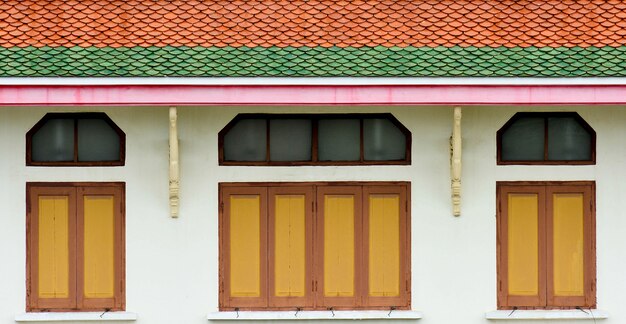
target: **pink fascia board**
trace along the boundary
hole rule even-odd
[[[15,85],[17,86],[0,86],[0,106],[64,106],[87,105],[110,106],[154,106],[175,105],[179,106],[192,105],[196,106],[209,105],[584,105],[601,105],[626,104],[626,85],[558,85],[524,86],[508,85],[504,86],[490,85],[384,85],[338,86],[300,85],[296,86],[280,85],[271,86],[237,85],[218,86],[214,85],[126,85],[46,86]]]

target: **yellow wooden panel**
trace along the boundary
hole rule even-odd
[[[353,296],[355,292],[354,289],[354,237],[355,233],[354,228],[354,195],[324,195],[324,295],[328,297]]]
[[[114,251],[115,231],[114,196],[84,196],[83,200],[84,204],[84,296],[88,298],[110,298],[114,297],[115,279],[115,268]]]
[[[41,298],[65,298],[69,297],[69,198],[66,196],[40,196],[38,200],[38,206],[39,210],[38,221],[39,230],[38,237],[38,296]]]
[[[508,197],[508,291],[510,295],[525,296],[536,296],[539,292],[539,268],[538,264],[539,260],[538,247],[538,194],[523,194],[511,193]]]
[[[575,193],[570,193],[566,194],[553,194],[553,242],[554,292],[555,296],[584,296],[584,284],[583,231],[583,194]]]
[[[306,265],[305,244],[305,195],[275,195],[275,202],[275,278],[275,295],[281,297],[288,297],[305,296],[305,269]]]
[[[369,295],[379,297],[386,296],[399,296],[400,292],[400,227],[399,223],[400,217],[400,211],[399,207],[400,199],[398,195],[369,195]]]
[[[261,293],[260,290],[260,243],[260,195],[230,195],[230,293],[232,297],[259,297]]]

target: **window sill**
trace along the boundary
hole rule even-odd
[[[609,316],[606,311],[594,309],[585,309],[584,310],[575,309],[569,310],[499,310],[488,312],[486,314],[486,318],[490,320],[568,320],[589,319],[593,320],[602,319],[607,319]]]
[[[137,314],[128,312],[54,312],[35,312],[31,313],[27,313],[16,315],[14,320],[17,322],[46,322],[69,321],[133,321],[137,320]]]
[[[253,311],[227,312],[213,312],[208,314],[207,319],[210,320],[266,320],[270,321],[281,320],[343,320],[347,319],[354,320],[379,319],[422,319],[422,313],[417,311],[398,310],[390,311],[384,310],[368,311],[365,310],[361,311],[334,311],[334,315],[331,311]]]

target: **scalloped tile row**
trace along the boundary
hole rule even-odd
[[[78,77],[139,77],[170,76],[174,77],[193,76],[229,77],[252,76],[285,77],[389,76],[424,77],[467,76],[484,77],[495,76],[578,77],[605,76],[626,76],[626,47],[576,47],[570,48],[530,47],[498,48],[484,47],[361,47],[357,48],[289,47],[253,47],[167,47],[160,47],[85,48],[77,47],[24,47],[0,48],[0,76],[32,77],[55,76]]]
[[[65,0],[61,1],[39,0],[0,0],[0,47],[56,46],[71,47],[134,47],[166,46],[239,47],[289,47],[361,47],[454,46],[559,47],[626,46],[626,1],[620,0],[229,0]]]

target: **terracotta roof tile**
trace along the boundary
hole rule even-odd
[[[510,46],[522,44],[530,46],[626,46],[626,2],[618,0],[427,0],[361,0],[349,1],[327,0],[238,0],[227,1],[211,0],[96,0],[53,2],[38,0],[0,0],[0,39],[4,40],[0,46],[101,46],[105,44],[147,46],[151,44],[192,44],[196,46],[303,46],[345,47],[358,45],[377,46],[470,46]],[[358,27],[362,27],[361,33],[352,32]]]

